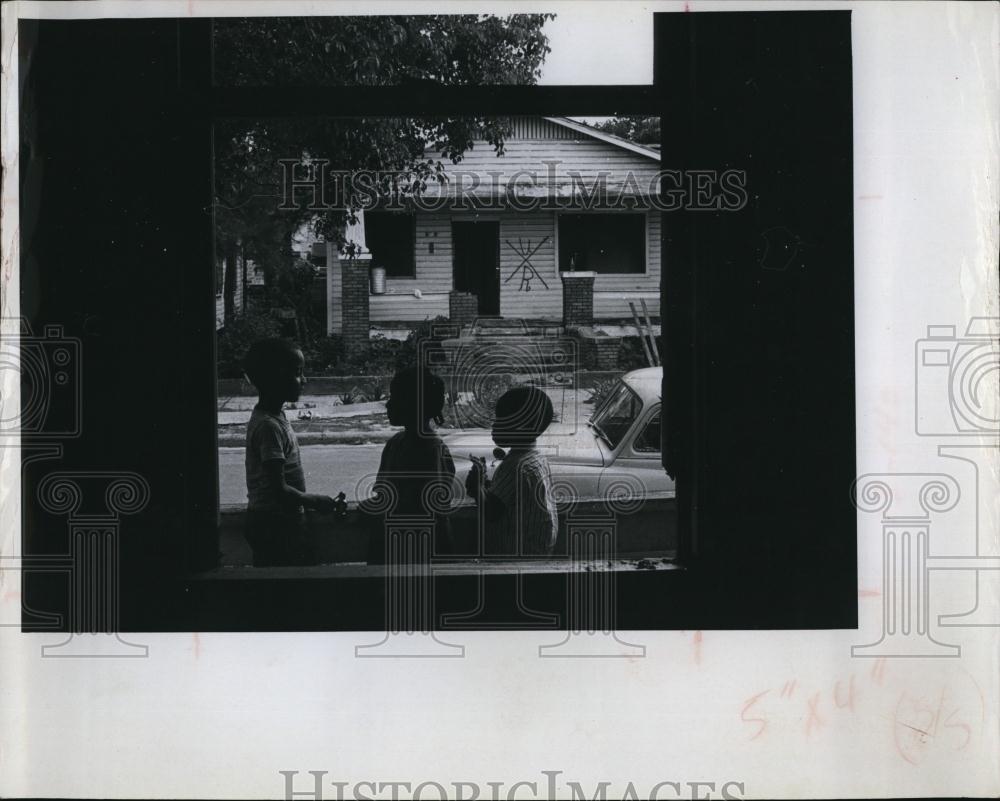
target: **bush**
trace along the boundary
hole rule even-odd
[[[356,386],[338,396],[343,406],[344,405],[351,405],[364,401],[364,396]]]
[[[619,349],[619,368],[625,372],[650,366],[645,355],[642,342],[638,336],[623,338]],[[662,354],[662,341],[660,336],[655,338],[658,351]]]
[[[389,339],[382,336],[373,337],[370,341],[366,353],[350,360],[340,360],[330,374],[343,375],[391,376],[403,368],[416,365],[420,355],[425,358],[437,348],[441,338],[441,334],[435,334],[432,329],[435,324],[448,321],[446,317],[438,317],[433,320],[419,323],[404,341]]]
[[[343,341],[341,335],[317,336],[302,344],[307,374],[317,376],[341,376],[348,375],[371,376],[380,379],[390,377],[400,369],[417,364],[418,355],[436,349],[442,335],[432,335],[432,325],[442,321],[447,322],[447,318],[440,317],[418,324],[405,341],[376,336],[371,339],[365,353],[349,358],[344,356]],[[270,295],[233,324],[233,342],[226,345],[235,359],[230,358],[226,368],[231,373],[224,373],[223,344],[220,336],[219,377],[239,377],[238,362],[253,340],[269,336],[280,336],[280,323],[263,311],[274,298]],[[366,386],[366,395],[379,396],[369,399],[382,400],[386,390]],[[427,342],[421,349],[420,342]]]
[[[311,375],[337,375],[336,369],[343,359],[343,344],[340,336],[332,335],[317,338],[305,348],[304,353],[306,359],[307,373]]]
[[[400,365],[400,355],[403,349],[403,342],[386,338],[380,335],[371,339],[366,353],[362,356],[351,360],[346,366],[352,370],[351,374],[381,376],[394,374]]]
[[[416,365],[418,355],[421,351],[426,355],[440,350],[440,342],[444,336],[441,332],[442,324],[446,324],[450,321],[444,316],[439,316],[431,320],[418,323],[403,344],[403,348],[400,357],[405,360],[405,364]],[[422,348],[420,343],[424,343]]]
[[[257,340],[280,336],[280,326],[277,320],[256,308],[252,308],[229,322],[217,337],[218,374],[219,378],[241,378],[243,374],[242,361],[251,344]]]
[[[387,397],[390,377],[376,377],[365,383],[363,393],[368,402],[375,402],[385,400]]]

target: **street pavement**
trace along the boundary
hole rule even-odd
[[[356,497],[354,490],[360,480],[376,473],[385,441],[400,429],[387,424],[384,401],[344,405],[334,396],[304,395],[295,406],[286,407],[286,415],[297,432],[308,491],[335,496],[342,491],[350,498]],[[220,446],[219,450],[220,502],[223,506],[246,503],[245,470],[245,428],[256,399],[245,395],[221,399],[218,413]],[[564,421],[576,420],[579,427],[594,408],[583,401],[589,392],[552,390],[550,394],[557,413]],[[442,428],[438,432],[443,436],[453,433],[453,429]]]
[[[306,478],[307,491],[333,496],[342,491],[352,500],[356,495],[354,489],[365,476],[375,475],[383,447],[380,443],[353,445],[313,445],[300,447],[300,451]],[[225,505],[246,503],[245,469],[244,465],[245,449],[240,447],[224,447],[219,450],[220,504]]]

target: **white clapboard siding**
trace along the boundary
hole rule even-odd
[[[453,277],[452,256],[451,213],[418,213],[415,228],[415,256],[416,278],[395,278],[387,279],[387,292],[391,294],[398,291],[412,295],[413,289],[419,289],[423,294],[434,293],[447,293],[452,289]],[[447,314],[447,300],[444,307]]]
[[[501,316],[531,319],[562,319],[562,286],[558,271],[556,217],[554,212],[500,213],[481,217],[499,221]],[[453,281],[451,222],[474,219],[470,213],[442,214],[417,214],[414,278],[386,278],[386,294],[370,297],[370,319],[373,324],[394,321],[420,321],[448,313],[448,295]],[[647,258],[645,274],[598,274],[595,280],[594,314],[596,319],[626,319],[630,317],[627,301],[644,297],[651,309],[659,309],[660,263],[660,213],[650,211],[646,216]],[[330,333],[339,332],[342,322],[340,269],[336,254],[328,256],[329,271]],[[522,253],[532,253],[529,262],[538,276],[531,279],[529,292],[521,280]],[[414,296],[414,290],[419,290],[421,298]]]
[[[576,195],[583,188],[589,192],[602,172],[604,183],[611,194],[624,186],[629,187],[628,194],[636,194],[629,175],[642,192],[656,191],[659,161],[602,141],[582,138],[574,140],[510,140],[506,142],[504,154],[499,156],[486,141],[476,141],[456,165],[443,159],[444,171],[450,180],[446,185],[430,183],[425,193],[431,197],[443,193],[453,197],[459,187],[478,187],[472,195],[495,196],[497,187],[533,185],[546,193],[568,196],[576,183]],[[428,152],[427,157],[436,157],[434,153]]]
[[[645,299],[649,313],[652,317],[660,317],[659,292],[637,291],[619,291],[601,292],[595,291],[594,298],[594,315],[596,320],[632,320],[629,302],[633,303],[641,320],[642,314],[641,299]]]
[[[233,302],[235,314],[239,315],[245,309],[244,288],[244,260],[242,252],[238,251],[235,259],[223,259],[223,286],[228,279],[228,271],[235,270]],[[221,330],[225,324],[225,294],[216,294],[216,330]]]
[[[395,321],[417,322],[448,314],[448,294],[452,287],[451,214],[417,214],[415,230],[415,277],[386,277],[386,294],[370,296],[369,317],[373,324]],[[329,333],[338,333],[342,327],[343,314],[341,300],[342,277],[335,248],[328,246],[328,273]],[[422,297],[414,295],[416,289]]]
[[[551,122],[541,117],[527,116],[519,116],[505,119],[511,126],[511,133],[508,138],[513,140],[526,139],[573,139],[579,136],[576,132]]]
[[[419,290],[423,294],[449,292],[452,287],[452,260],[451,215],[446,213],[418,213],[415,228],[415,246],[414,250],[415,274],[411,277],[386,277],[386,296],[399,295],[413,297],[414,290]]]
[[[473,175],[481,187],[474,194],[480,197],[493,194],[489,189],[497,183],[488,173],[499,172],[501,187],[518,172],[527,171],[537,174],[536,190],[523,192],[523,196],[556,195],[578,199],[566,205],[566,213],[580,213],[580,184],[588,191],[602,172],[611,197],[632,175],[641,191],[655,191],[660,162],[654,157],[567,128],[539,117],[514,117],[513,130],[505,144],[505,154],[498,157],[489,143],[478,140],[457,165],[445,162],[445,172],[456,178],[448,188],[430,184],[426,195],[454,197],[460,172],[467,187]],[[562,315],[562,285],[558,271],[557,212],[552,210],[516,211],[491,209],[480,211],[479,219],[499,221],[500,253],[500,308],[502,317],[559,320]],[[453,283],[451,221],[475,219],[473,212],[442,198],[447,207],[417,212],[415,231],[415,276],[407,278],[387,278],[385,295],[370,297],[370,319],[373,324],[396,321],[419,321],[448,314],[448,295]],[[646,214],[646,270],[644,274],[599,274],[595,280],[594,312],[597,319],[630,319],[629,302],[645,298],[651,312],[659,309],[661,214],[652,210]],[[335,252],[328,255],[329,329],[333,332],[341,330],[342,312],[340,301],[341,278]],[[535,251],[528,260],[538,276],[531,279],[529,292],[518,271],[524,261],[520,254]],[[555,162],[555,178],[547,164]],[[634,187],[628,184],[627,194],[634,194]],[[522,186],[527,179],[523,176],[516,181]],[[575,189],[571,172],[578,176]]]
[[[419,299],[412,295],[370,295],[370,323],[375,324],[398,321],[407,322],[419,322],[441,316],[447,317],[449,312],[449,297],[447,293],[423,294]]]
[[[531,212],[527,213],[504,213],[500,215],[500,311],[503,318],[549,319],[560,319],[562,314],[562,288],[557,269],[555,243],[555,218],[553,212]],[[528,261],[532,270],[525,268],[523,256],[533,252]],[[521,278],[526,273],[532,276],[529,282],[523,284]]]

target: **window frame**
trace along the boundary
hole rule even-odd
[[[639,458],[650,458],[659,457],[662,453],[662,423],[663,419],[662,410],[662,402],[651,408],[651,412],[640,423],[640,429],[634,437],[632,437],[630,449],[633,455]],[[653,422],[654,420],[658,420],[661,432],[656,438],[657,446],[655,450],[643,450],[636,447],[640,439]]]
[[[560,235],[560,219],[564,216],[582,216],[586,215],[603,216],[616,216],[621,215],[642,216],[642,234],[643,244],[642,253],[643,267],[642,271],[630,272],[607,272],[594,269],[589,267],[577,268],[576,272],[592,272],[598,277],[648,277],[650,261],[650,229],[648,215],[655,212],[648,209],[643,210],[625,209],[599,209],[595,210],[556,210],[554,223],[556,256],[555,263],[557,275],[565,271],[561,269],[561,249],[563,245],[563,239]]]
[[[597,427],[609,441],[605,442],[612,454],[617,454],[624,446],[629,434],[643,417],[644,410],[644,403],[639,394],[623,380],[619,379],[619,383],[614,392],[610,394],[600,406],[592,414],[588,422]],[[638,410],[628,425],[624,428],[618,441],[612,444],[606,431],[600,427],[597,421],[598,416],[611,406],[617,399],[627,396],[633,405],[638,404]]]
[[[174,418],[163,421],[163,432],[192,435],[169,453],[153,458],[139,450],[127,464],[143,471],[155,489],[155,503],[160,504],[166,491],[176,492],[183,503],[175,504],[177,515],[156,514],[165,507],[155,505],[140,524],[157,533],[164,532],[169,559],[145,560],[145,554],[160,556],[160,550],[125,549],[121,556],[132,579],[157,579],[142,584],[154,588],[165,587],[160,578],[182,578],[177,566],[214,566],[218,551],[218,500],[217,381],[213,311],[213,289],[208,280],[214,234],[211,210],[212,121],[234,116],[328,116],[331,108],[353,116],[426,114],[428,109],[444,114],[475,113],[501,113],[598,115],[643,113],[649,109],[682,109],[686,120],[684,125],[664,127],[664,153],[669,153],[675,167],[705,168],[706,156],[742,158],[746,151],[742,132],[736,137],[716,124],[717,114],[730,116],[744,97],[751,97],[753,109],[759,106],[758,93],[774,105],[786,101],[796,87],[781,88],[804,75],[795,65],[822,64],[825,70],[833,61],[820,61],[811,47],[781,50],[780,43],[791,41],[829,43],[848,67],[835,74],[849,78],[832,87],[837,93],[814,93],[837,117],[833,135],[840,136],[840,144],[850,144],[851,117],[850,48],[850,11],[811,12],[696,14],[654,14],[657,59],[655,63],[655,86],[545,87],[432,87],[243,87],[231,90],[212,86],[210,18],[169,21],[144,21],[140,33],[149,33],[154,44],[165,44],[164,57],[177,55],[178,79],[160,72],[142,73],[95,68],[95,74],[122,81],[113,85],[132,89],[148,77],[152,91],[139,93],[138,108],[130,108],[127,116],[112,118],[92,102],[79,108],[96,124],[96,130],[111,132],[111,119],[133,134],[126,153],[134,157],[138,154],[142,131],[135,122],[163,118],[166,124],[149,130],[149,142],[171,148],[162,161],[173,169],[162,173],[164,184],[157,187],[157,197],[172,199],[155,207],[163,216],[163,250],[149,254],[156,268],[148,271],[155,279],[141,300],[129,303],[110,303],[108,295],[99,296],[93,283],[69,284],[91,293],[82,296],[103,310],[108,325],[88,327],[88,363],[102,367],[116,364],[121,352],[103,345],[99,335],[114,326],[135,325],[143,311],[156,310],[149,322],[160,322],[176,314],[182,325],[157,330],[175,330],[169,349],[164,346],[153,352],[168,357],[167,366],[176,370],[175,353],[184,355],[183,372],[175,373],[178,391],[169,397]],[[746,246],[756,240],[752,219],[745,227],[746,237],[726,239],[714,235],[728,219],[694,210],[670,216],[671,236],[662,235],[664,276],[660,307],[664,317],[664,337],[671,337],[671,346],[664,354],[664,383],[672,392],[663,394],[664,462],[679,470],[678,486],[679,530],[681,545],[696,528],[695,537],[702,545],[689,563],[695,571],[703,565],[734,564],[729,547],[747,541],[746,553],[763,552],[752,538],[742,536],[745,530],[736,505],[716,502],[715,517],[704,515],[705,502],[714,500],[704,491],[713,487],[699,470],[715,455],[724,454],[732,440],[719,436],[709,438],[707,425],[713,421],[701,402],[712,399],[704,382],[710,371],[705,366],[711,353],[701,350],[707,342],[725,350],[726,320],[706,314],[693,321],[686,305],[700,296],[708,300],[712,274],[701,267],[711,267],[713,256],[740,248],[748,259],[754,248]],[[853,295],[847,291],[819,298],[834,305],[842,315],[822,329],[827,337],[809,345],[814,364],[824,360],[816,356],[834,356],[821,385],[807,373],[800,385],[808,389],[829,384],[830,370],[839,375],[850,391],[854,387]],[[700,618],[683,618],[683,628],[719,628],[721,604],[736,602],[741,610],[747,608],[742,595],[720,593],[717,582],[692,599],[707,582],[688,582],[672,588],[669,582],[658,584],[656,611],[681,607],[698,611]],[[835,533],[847,559],[856,553],[856,511],[850,507],[848,485],[855,476],[843,455],[837,463],[837,471],[817,495],[797,494],[796,500],[828,502],[825,530]],[[801,628],[803,610],[772,601],[794,600],[796,588],[817,594],[812,581],[826,571],[822,561],[800,562],[808,586],[793,574],[792,578],[800,583],[791,588],[767,588],[769,595],[756,598],[763,613],[775,609],[777,628]],[[61,284],[44,278],[59,277],[58,260],[40,259],[36,281],[23,282],[27,299],[38,298],[41,286],[50,290],[47,305],[39,307],[41,320],[59,321],[59,314],[75,313],[76,298],[51,292]],[[768,151],[763,138],[760,177],[772,194],[763,193],[763,209],[776,209],[776,202],[795,197],[781,182],[794,181],[794,176],[774,179],[775,171],[767,169],[785,158],[827,152],[811,138],[801,137],[809,151],[789,150],[788,155]],[[839,629],[856,627],[857,585],[852,571],[852,585],[830,602],[824,602],[826,625]],[[841,155],[826,176],[835,183],[828,189],[850,205],[851,152],[849,148],[835,152]],[[121,425],[119,409],[112,415],[99,403],[84,403],[87,438]],[[850,216],[839,214],[836,242],[840,243],[845,257],[839,261],[847,278],[836,285],[848,289],[853,272]],[[122,605],[132,620],[122,629],[136,631],[134,621],[146,622],[146,596],[133,591],[140,581],[130,581],[125,585],[130,603]],[[742,75],[731,68],[758,57],[765,60],[762,65],[771,71],[760,73],[760,86],[745,88]],[[771,271],[759,274],[763,280],[794,286],[821,272],[804,271],[802,275]],[[850,408],[843,404],[833,411],[846,414],[839,427],[843,442],[853,440],[854,410],[852,395]],[[58,88],[59,82],[35,67],[27,73],[27,87]],[[94,468],[92,464],[81,464],[87,439],[68,451],[65,466]],[[149,611],[155,612],[149,622],[163,626],[161,593],[150,592]],[[44,113],[57,114],[63,108],[53,92],[39,93]],[[787,514],[777,520],[785,531],[799,535],[801,518]],[[218,594],[208,597],[209,611],[232,607],[231,598]],[[125,452],[120,448],[96,454],[99,464],[120,468],[111,460]],[[641,574],[631,588],[626,578],[617,587],[626,595],[633,587],[650,587],[649,575]],[[93,210],[84,209],[69,229],[84,230],[81,222],[100,218]],[[146,64],[148,50],[138,53],[135,46],[126,52],[127,63]],[[794,358],[796,351],[786,346],[788,339],[774,339],[774,346],[780,355]],[[73,54],[76,43],[62,34],[47,41],[64,42],[63,53]],[[782,373],[767,360],[760,366],[764,380]],[[758,629],[764,619],[752,609],[741,617]],[[741,470],[748,460],[746,451],[736,451],[730,462]],[[765,571],[743,571],[752,579],[744,588],[754,590]],[[149,244],[138,237],[142,229],[133,225],[125,234],[137,245]],[[620,601],[622,610],[645,596],[637,590]],[[770,523],[774,504],[762,505],[758,519]],[[165,279],[174,265],[180,265],[185,280]],[[269,616],[273,613],[273,593],[268,593],[261,603]],[[747,436],[753,444],[765,442],[755,429],[748,427]],[[836,607],[855,609],[854,626]],[[729,51],[717,45],[728,37],[739,46]],[[811,258],[829,258],[821,247],[813,247]],[[29,491],[37,486],[37,472],[23,484]],[[837,20],[836,29],[827,41],[821,33]],[[820,102],[815,99],[807,109],[815,116]],[[240,609],[239,624],[245,627],[248,613]],[[27,545],[32,545],[32,529],[25,525]],[[54,140],[65,147],[71,140],[60,135]],[[106,185],[109,192],[122,184],[115,179]],[[630,619],[627,627],[651,628],[643,623],[636,627]],[[180,427],[178,409],[187,418]],[[815,189],[816,181],[809,181],[805,190]],[[186,603],[185,607],[197,611],[197,604]],[[777,43],[768,51],[761,43]],[[802,538],[785,540],[798,546]],[[85,392],[83,399],[96,397],[93,392]],[[214,488],[205,480],[215,477]],[[218,617],[205,619],[218,625]],[[766,134],[768,117],[759,116],[764,121]],[[729,400],[722,392],[714,397]],[[76,97],[95,99],[85,93]],[[841,389],[838,398],[849,394]],[[126,24],[120,30],[132,32]],[[21,171],[30,172],[30,163]],[[697,70],[698,84],[692,80]],[[758,530],[771,530],[761,524]],[[655,621],[676,619],[660,617]]]
[[[377,258],[368,235],[367,225],[371,215],[387,215],[391,217],[406,217],[409,221],[409,237],[411,270],[409,274],[398,275],[392,274],[386,267],[386,278],[394,280],[416,280],[417,276],[417,213],[409,211],[397,212],[384,211],[376,208],[364,211],[365,229],[365,240],[368,250],[372,252],[373,266],[386,266],[380,263]]]

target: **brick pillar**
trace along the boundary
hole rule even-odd
[[[472,293],[462,292],[453,290],[449,294],[449,321],[456,324],[461,325],[471,324],[478,317],[478,296]]]
[[[595,272],[561,272],[563,291],[563,325],[569,327],[588,326],[592,325],[594,320],[593,309],[593,293]]]
[[[369,275],[370,259],[350,259],[346,258],[341,260],[342,270],[342,330],[345,356],[352,357],[364,352],[368,348],[370,323],[369,308]]]
[[[617,369],[619,364],[619,351],[621,342],[621,338],[617,337],[608,336],[606,337],[596,337],[592,340],[594,348],[594,357],[595,369],[604,371]]]
[[[578,340],[579,351],[586,369],[602,371],[614,370],[618,368],[621,337],[598,335],[590,328],[579,328],[576,333]]]

